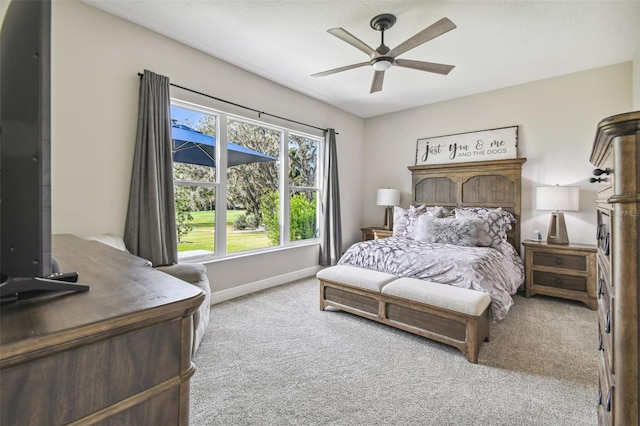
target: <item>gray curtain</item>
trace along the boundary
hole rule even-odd
[[[130,193],[124,236],[125,244],[129,251],[136,255],[151,261],[154,266],[168,265],[177,263],[177,237],[175,223],[170,107],[170,84],[168,78],[145,70],[140,82],[138,124]]]
[[[321,266],[328,266],[335,265],[338,261],[341,255],[342,236],[341,229],[340,203],[336,139],[336,134],[334,129],[328,129],[325,133],[325,139],[323,155],[323,191],[321,203],[322,221],[322,231],[320,250],[320,257],[319,262]]]

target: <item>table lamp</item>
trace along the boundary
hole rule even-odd
[[[575,211],[579,210],[579,188],[570,186],[557,186],[541,187],[536,187],[536,210],[553,210],[547,236],[547,243],[554,244],[567,244],[569,243],[563,211]]]
[[[389,230],[393,229],[393,206],[399,205],[400,197],[400,191],[396,189],[391,189],[388,188],[384,189],[377,189],[377,200],[376,204],[380,206],[385,206],[384,229]]]

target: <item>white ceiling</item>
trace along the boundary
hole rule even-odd
[[[640,0],[614,1],[392,1],[360,0],[354,1],[200,0],[85,0],[86,3],[164,35],[263,77],[364,118],[532,81],[632,60],[640,49]],[[385,33],[385,44],[392,48],[443,17],[448,17],[458,28],[403,54],[400,58],[456,65],[448,76],[395,67],[387,70],[382,92],[369,94],[373,70],[368,66],[321,78],[310,77],[313,73],[369,60],[364,53],[328,33],[326,29],[342,27],[375,49],[380,43],[380,34],[369,26],[370,19],[381,13],[393,13],[397,18],[396,25]]]

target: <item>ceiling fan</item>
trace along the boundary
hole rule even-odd
[[[391,14],[382,14],[375,17],[370,21],[370,25],[373,29],[381,32],[381,44],[375,50],[342,28],[333,28],[326,31],[362,51],[370,57],[369,61],[354,64],[337,68],[314,74],[312,76],[321,77],[369,65],[375,70],[370,93],[378,92],[382,90],[385,71],[393,65],[418,70],[446,75],[455,67],[451,65],[395,58],[408,51],[457,27],[446,17],[426,28],[392,49],[384,45],[384,32],[393,26],[397,18]]]

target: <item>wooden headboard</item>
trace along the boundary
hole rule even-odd
[[[521,168],[526,158],[511,159],[461,163],[411,166],[407,168],[412,172],[412,204],[438,205],[451,208],[458,207],[501,207],[514,215],[517,221],[508,235],[509,242],[520,252],[521,192]]]

